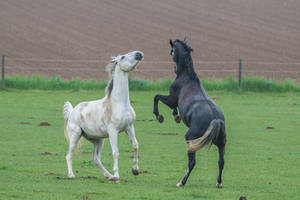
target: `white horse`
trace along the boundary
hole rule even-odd
[[[118,182],[120,181],[118,169],[118,162],[119,152],[117,142],[118,133],[125,131],[133,145],[134,153],[132,173],[138,176],[138,143],[135,136],[135,132],[133,124],[135,120],[136,116],[134,111],[130,104],[129,94],[128,79],[129,72],[132,71],[143,58],[144,54],[139,51],[134,51],[124,55],[113,57],[110,64],[108,64],[107,69],[111,77],[106,89],[106,96],[99,100],[79,103],[74,109],[70,102],[66,102],[63,107],[63,114],[65,122],[65,133],[66,137],[69,142],[69,150],[66,157],[68,169],[68,178],[76,178],[72,170],[72,160],[76,146],[81,136],[83,136],[94,144],[93,160],[103,174],[106,179]],[[100,156],[105,137],[109,139],[111,145],[114,162],[114,175],[109,173],[102,164]]]

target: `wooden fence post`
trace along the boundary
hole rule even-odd
[[[241,92],[242,90],[242,61],[243,60],[239,59],[239,66],[238,81],[238,91]]]
[[[2,82],[1,86],[2,84],[2,89],[5,89],[5,57],[3,54],[2,59],[2,74],[1,78],[2,76],[2,81],[0,82]]]

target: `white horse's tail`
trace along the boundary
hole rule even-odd
[[[64,104],[63,109],[63,116],[65,121],[67,121],[71,112],[73,109],[73,108],[72,104],[68,101]]]
[[[73,108],[72,104],[68,101],[64,104],[63,109],[63,116],[65,121],[64,126],[64,134],[67,142],[69,145],[70,141],[69,135],[67,131],[68,130],[66,130],[69,118],[70,115],[73,110]],[[81,152],[81,148],[82,146],[81,139],[78,143],[76,150],[79,148]]]
[[[64,128],[64,134],[68,144],[69,144],[69,136],[66,129],[68,122],[69,117],[71,112],[72,112],[73,108],[72,104],[68,101],[64,104],[63,109],[63,116],[65,121]]]

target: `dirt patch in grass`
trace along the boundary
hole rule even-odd
[[[47,122],[40,122],[39,126],[51,126],[51,124]]]
[[[46,176],[56,176],[54,177],[60,176],[58,174],[51,172],[49,172],[44,175]]]
[[[267,126],[266,129],[269,130],[274,130],[276,128],[269,126]]]
[[[178,133],[173,132],[170,132],[166,133],[156,133],[159,135],[178,135]]]
[[[29,125],[31,123],[29,122],[22,122],[24,121],[20,122],[19,124],[24,125]]]
[[[46,152],[42,152],[41,155],[58,155],[58,153]]]
[[[153,122],[155,120],[151,119],[138,119],[135,121],[140,122],[147,122],[145,121],[149,122]]]
[[[139,174],[145,174],[150,173],[146,170],[139,170]]]

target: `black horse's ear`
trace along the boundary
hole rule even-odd
[[[170,38],[169,42],[172,48],[173,48],[173,42]]]

